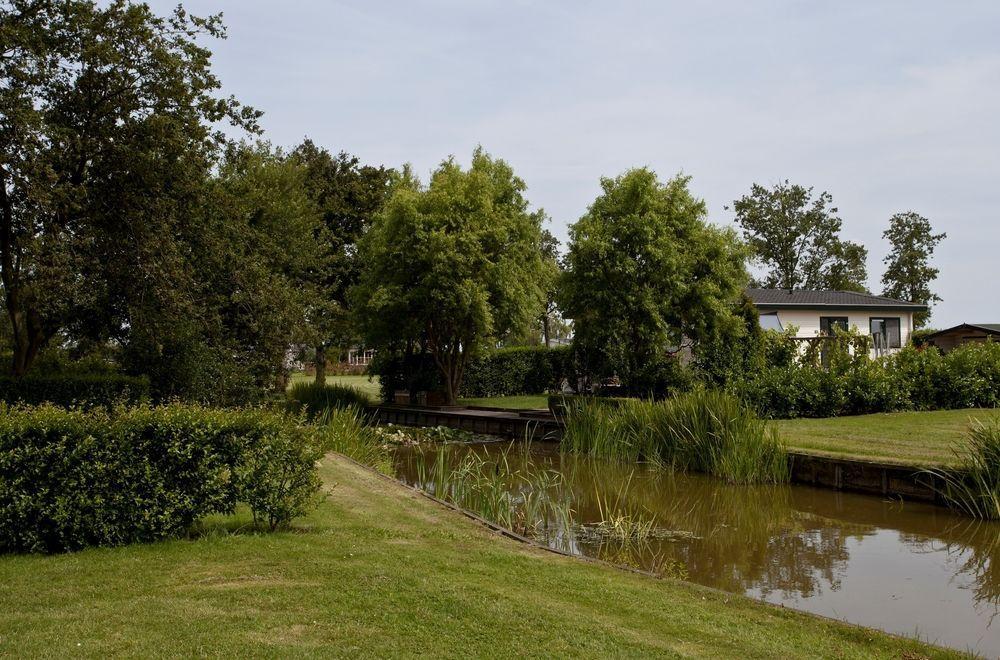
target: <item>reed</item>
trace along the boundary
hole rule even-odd
[[[369,402],[367,395],[359,389],[353,387],[340,385],[331,385],[303,382],[295,385],[287,392],[285,406],[288,411],[294,413],[305,413],[306,417],[311,420],[323,415],[326,411],[350,408],[363,410]]]
[[[323,449],[328,452],[335,451],[388,475],[393,473],[392,455],[390,450],[366,420],[362,411],[357,408],[328,408],[316,417],[314,421],[317,426]]]
[[[612,406],[592,397],[567,401],[562,447],[566,451],[626,462],[652,462],[676,470],[705,472],[734,483],[783,483],[790,478],[785,450],[775,430],[732,396],[718,391],[699,390],[662,401],[640,400],[636,399],[618,402]]]
[[[957,510],[974,518],[986,520],[1000,520],[1000,420],[995,419],[985,422],[973,421],[970,427],[968,442],[955,446],[956,467],[924,471],[941,484],[937,489],[948,505]]]

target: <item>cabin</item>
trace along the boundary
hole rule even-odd
[[[923,338],[923,344],[936,346],[942,353],[946,353],[958,346],[967,343],[983,343],[989,341],[1000,341],[1000,324],[976,324],[964,323],[957,326],[932,333]]]
[[[853,328],[871,335],[873,341],[872,357],[894,353],[907,344],[913,331],[913,314],[928,310],[925,305],[864,293],[830,290],[800,290],[751,288],[745,292],[759,312],[761,326],[766,329],[783,330],[791,326],[797,327],[795,338],[805,341],[831,335],[834,328],[849,329]]]

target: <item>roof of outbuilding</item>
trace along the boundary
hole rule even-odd
[[[925,340],[950,332],[964,328],[968,328],[983,331],[992,334],[1000,334],[1000,324],[994,324],[966,323],[962,324],[945,329],[937,331],[925,337]]]
[[[901,311],[925,311],[927,306],[877,295],[848,291],[826,290],[809,290],[767,289],[751,288],[746,290],[746,294],[758,308],[776,309],[787,308],[827,308],[850,309],[897,309]]]

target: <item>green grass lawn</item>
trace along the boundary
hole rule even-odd
[[[451,656],[571,655],[588,657],[669,655],[743,657],[911,657],[955,655],[910,641],[670,580],[659,580],[579,560],[556,556],[503,538],[459,515],[332,455],[321,466],[328,499],[294,531],[267,535],[210,533],[200,538],[113,549],[97,549],[57,556],[0,556],[0,655],[41,656],[192,656],[196,655]]]
[[[971,418],[983,420],[1000,415],[1000,411],[993,409],[965,409],[961,410],[888,413],[834,418],[783,420],[774,422],[791,449],[830,455],[926,465],[953,462],[952,443],[963,442]]]

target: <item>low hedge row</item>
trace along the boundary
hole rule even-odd
[[[8,376],[0,376],[0,402],[11,404],[19,403],[31,405],[50,403],[62,406],[78,406],[82,407],[109,406],[120,403],[136,403],[150,400],[150,384],[147,378],[129,376],[113,373],[90,374],[60,373],[51,375],[38,375],[30,374],[18,379]]]
[[[231,514],[240,502],[250,508],[255,521],[276,527],[307,511],[316,499],[320,484],[315,465],[322,452],[314,431],[279,413],[262,410],[223,410],[184,405],[83,410],[44,405],[36,408],[0,406],[0,552],[58,552],[93,546],[111,546],[162,539],[183,534],[197,520],[209,514]]]
[[[563,378],[574,381],[573,355],[569,346],[551,348],[541,347],[509,347],[486,352],[473,358],[466,367],[459,396],[470,398],[542,393],[558,388]],[[390,355],[388,351],[381,351],[370,367],[370,373],[380,376],[382,400],[390,400],[396,390],[433,391],[443,389],[441,376],[430,354],[417,354],[406,356]]]
[[[796,365],[765,369],[754,375],[730,384],[730,389],[762,415],[773,418],[824,417],[910,410],[949,409],[1000,406],[1000,343],[966,344],[944,355],[933,347],[921,349],[909,347],[890,357],[879,360],[859,359],[842,369],[825,369],[821,367]]]

